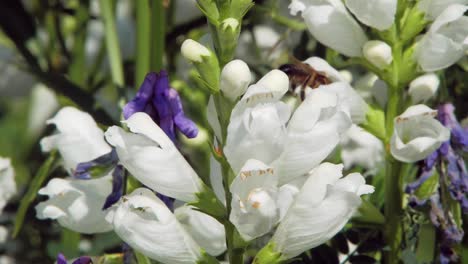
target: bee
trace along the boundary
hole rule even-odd
[[[279,69],[288,75],[290,82],[290,90],[291,92],[299,95],[302,101],[305,99],[305,92],[307,87],[314,89],[322,85],[330,84],[331,82],[326,73],[322,72],[316,70],[308,64],[301,61],[293,57],[289,58],[294,62],[290,64],[284,64],[279,67]],[[299,89],[299,91],[296,90]]]

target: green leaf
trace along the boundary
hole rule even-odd
[[[436,243],[435,242],[436,237],[435,228],[431,223],[426,224],[422,224],[420,229],[418,237],[418,245],[416,251],[416,258],[419,263],[431,263],[434,259],[434,252]]]
[[[439,175],[435,170],[434,172],[420,187],[416,190],[415,194],[419,199],[423,200],[429,198],[437,189],[439,181]]]
[[[58,155],[56,151],[53,151],[39,169],[37,173],[34,177],[25,195],[21,201],[15,220],[14,230],[13,237],[17,236],[23,224],[26,213],[30,205],[36,197],[38,191],[44,182],[47,178],[57,167]]]

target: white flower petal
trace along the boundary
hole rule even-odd
[[[105,134],[107,141],[115,147],[120,161],[129,172],[142,183],[156,191],[167,196],[188,202],[196,200],[195,193],[202,191],[202,182],[196,173],[183,157],[172,142],[167,136],[152,120],[146,113],[138,112],[125,121],[131,132],[126,132],[122,128],[115,126],[108,129]]]
[[[439,78],[435,73],[430,73],[418,77],[411,82],[409,86],[408,92],[412,99],[413,103],[417,103],[425,101],[434,96],[438,89],[440,82]]]
[[[341,1],[330,1],[334,4],[315,5],[309,6],[302,14],[305,22],[309,30],[316,39],[325,45],[349,57],[358,57],[362,56],[362,47],[367,40],[365,33],[359,25],[345,9]]]
[[[252,159],[247,161],[230,186],[230,190],[232,194],[231,208],[232,208],[229,220],[235,225],[239,232],[245,240],[250,240],[265,234],[270,231],[279,219],[279,209],[277,205],[277,187],[278,179],[272,168],[257,160]]]
[[[468,8],[467,6],[455,4],[448,7],[438,16],[429,29],[429,30],[419,42],[415,55],[422,69],[427,72],[434,71],[446,68],[455,63],[464,55],[466,47],[464,47],[464,42],[468,35],[468,17],[462,15]]]
[[[105,220],[105,213],[102,208],[107,197],[111,192],[112,188],[112,180],[111,176],[106,176],[98,179],[82,180],[64,179],[56,178],[52,179],[46,186],[39,190],[39,195],[47,195],[49,199],[36,205],[36,216],[40,219],[56,219],[60,225],[79,233],[90,234],[110,231],[112,228]]]
[[[319,72],[321,72],[325,74],[331,81],[336,82],[346,82],[342,75],[325,60],[319,57],[311,57],[302,62],[304,62],[309,65],[314,69]]]
[[[345,134],[341,141],[342,150],[341,155],[345,169],[348,169],[355,165],[361,166],[372,172],[375,172],[384,160],[384,147],[382,142],[372,134],[357,126],[353,125]]]
[[[354,213],[361,202],[359,195],[372,192],[374,188],[365,185],[365,181],[360,174],[351,174],[344,178],[339,180],[342,175],[342,166],[328,163],[322,164],[312,172],[300,191],[296,196],[295,200],[278,227],[271,241],[275,245],[275,250],[279,252],[286,258],[292,258],[309,249],[317,246],[325,242],[335,235],[346,223]]]
[[[346,0],[345,2],[350,11],[364,24],[371,27],[375,28],[381,31],[390,28],[394,22],[397,6],[397,0]]]
[[[424,105],[417,105],[409,108],[401,115],[395,118],[394,125],[394,132],[392,136],[390,145],[392,155],[401,162],[414,162],[425,158],[440,147],[441,144],[450,138],[450,131],[446,128],[438,121],[433,118],[433,117],[436,112]]]
[[[46,137],[41,140],[41,146],[43,151],[48,152],[54,149],[58,150],[63,159],[65,169],[70,173],[75,169],[78,163],[89,161],[110,152],[111,148],[105,141],[103,132],[89,114],[72,107],[64,107],[51,119],[47,120],[47,124],[54,124],[59,132],[51,136]]]
[[[110,208],[106,218],[113,226],[116,233],[119,237],[133,248],[153,259],[163,263],[186,264],[197,262],[201,254],[199,246],[193,240],[162,201],[152,192],[148,189],[144,188],[140,188],[135,190],[129,195],[122,197],[119,203]]]
[[[9,159],[0,157],[0,215],[3,210],[5,206],[12,197],[16,194],[17,190],[15,179],[15,174],[13,168]]]
[[[449,6],[453,4],[461,4],[466,5],[468,4],[468,0],[420,0],[417,5],[420,10],[426,13],[426,18],[430,20],[434,20],[435,19]]]
[[[209,254],[213,256],[217,256],[223,253],[227,249],[226,244],[225,230],[222,224],[212,217],[208,215],[193,209],[192,207],[186,205],[178,208],[174,212],[177,219],[185,229],[192,237],[198,245],[202,247]]]

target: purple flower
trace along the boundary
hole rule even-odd
[[[87,256],[82,256],[73,261],[72,264],[92,264],[93,262],[91,258]],[[66,258],[65,257],[62,253],[59,253],[57,257],[57,259],[56,263],[59,264],[66,264],[68,263]]]
[[[170,87],[167,72],[162,70],[158,73],[151,72],[147,74],[144,81],[136,95],[135,98],[126,104],[123,110],[124,119],[127,119],[136,112],[145,112],[152,117],[152,118],[170,138],[174,141],[176,137],[175,128],[185,135],[190,138],[196,137],[198,133],[198,129],[193,121],[186,117],[184,113],[180,97],[177,91]]]
[[[92,179],[91,173],[92,175],[91,170],[100,168],[103,169],[103,174],[105,174],[105,171],[109,171],[116,165],[118,161],[118,157],[114,147],[111,152],[98,157],[96,159],[86,162],[79,163],[73,173],[73,176],[78,179]]]

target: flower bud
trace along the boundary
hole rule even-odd
[[[393,60],[391,47],[386,43],[382,41],[372,40],[365,43],[363,47],[363,53],[365,58],[375,66],[382,69],[389,65]]]
[[[230,28],[230,30],[235,31],[239,25],[239,21],[237,19],[233,18],[228,18],[224,20],[223,20],[221,24],[221,26],[223,30],[228,30],[226,29]]]
[[[408,163],[418,161],[425,158],[440,147],[443,142],[447,141],[450,137],[450,131],[442,125],[439,121],[433,118],[437,115],[437,111],[432,109],[425,105],[421,104],[419,105],[411,106],[402,114],[394,119],[394,131],[392,136],[390,145],[392,154],[397,160]]]
[[[181,47],[181,52],[184,57],[192,62],[196,63],[196,62],[200,63],[203,61],[203,57],[207,56],[205,57],[211,56],[211,52],[204,46],[198,42],[195,41],[191,39],[186,39],[183,43]]]
[[[234,60],[225,65],[221,73],[220,84],[220,88],[224,95],[232,101],[234,101],[243,94],[244,94],[246,90],[252,79],[251,73],[249,68],[247,64],[241,60]]]
[[[412,98],[413,103],[417,103],[422,102],[434,96],[438,89],[440,81],[437,75],[433,73],[429,73],[416,78],[410,83],[408,92]]]
[[[186,39],[183,43],[181,47],[181,52],[183,56],[194,64],[206,88],[213,93],[219,92],[219,78],[220,72],[218,60],[217,56],[210,50],[198,42],[190,39]]]

